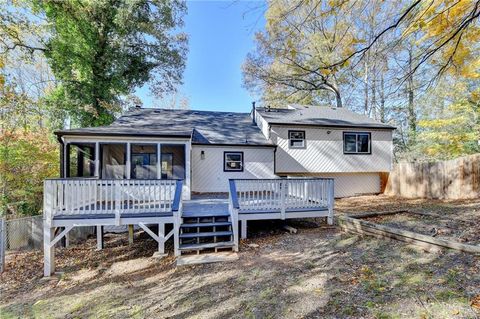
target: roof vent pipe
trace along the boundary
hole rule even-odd
[[[252,104],[252,123],[256,125],[257,124],[256,121],[256,116],[255,101],[253,101]]]

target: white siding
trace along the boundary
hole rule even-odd
[[[270,139],[270,131],[269,133],[270,128],[268,122],[257,112],[255,112],[255,120],[258,127],[259,127],[266,139]]]
[[[352,129],[345,129],[323,128],[272,126],[271,136],[272,142],[278,145],[276,156],[276,170],[277,174],[286,173],[349,173],[372,172],[383,172],[390,171],[392,166],[392,130]],[[343,131],[367,132],[371,132],[371,146],[372,150],[371,154],[357,154],[353,155],[349,154],[343,154]],[[306,147],[303,149],[289,149],[288,130],[304,130],[306,134]]]
[[[337,198],[354,196],[364,194],[373,194],[380,193],[380,177],[379,173],[332,173],[328,174],[299,174],[295,176],[323,177],[324,178],[334,178],[334,196]]]
[[[224,146],[214,146],[192,145],[192,192],[229,192],[228,179],[235,178],[274,178],[274,148],[270,147],[246,147]],[[224,151],[240,151],[244,153],[244,172],[224,172],[223,168],[224,162]],[[205,153],[205,159],[201,159],[201,153],[202,149]]]

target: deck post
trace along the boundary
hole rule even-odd
[[[127,142],[126,147],[126,172],[125,170],[126,175],[126,179],[131,179],[131,143],[129,142]]]
[[[65,246],[63,247],[68,248],[70,243],[69,236],[69,232],[65,234]]]
[[[50,245],[55,235],[55,228],[51,227],[50,228],[50,224],[44,221],[44,244],[43,242],[44,248],[44,277],[50,277],[54,273],[55,269],[55,245]]]
[[[94,176],[99,178],[100,176],[100,147],[99,142],[95,142],[95,155],[94,166],[95,170],[94,172]]]
[[[104,247],[104,239],[103,226],[97,225],[96,227],[97,245],[97,250],[102,250]]]
[[[134,226],[130,224],[129,226],[128,224],[128,239],[129,245],[132,245],[134,240]]]
[[[283,179],[281,181],[280,187],[281,185],[281,219],[284,220],[285,220],[286,216],[286,203],[285,203],[287,195],[286,193],[287,191],[287,181]]]
[[[183,193],[183,199],[188,200],[192,199],[191,198],[191,146],[190,142],[186,142],[184,147],[185,157],[185,177],[182,195]]]
[[[241,219],[241,237],[242,239],[246,239],[247,237],[247,220],[243,219],[242,221]]]
[[[157,157],[157,162],[156,166],[157,174],[157,179],[159,179],[159,181],[162,177],[161,164],[161,149],[162,145],[161,143],[157,143],[157,147],[156,151]]]
[[[165,254],[165,223],[159,223],[158,226],[158,236],[160,240],[158,243],[158,250],[161,255]]]
[[[334,198],[334,181],[329,179],[328,203],[328,213],[327,222],[329,225],[333,225],[333,220],[334,212],[333,208]]]

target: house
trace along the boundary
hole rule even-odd
[[[292,105],[285,109],[253,108],[250,113],[215,112],[191,110],[133,109],[108,126],[55,131],[60,145],[61,178],[44,180],[44,274],[49,277],[55,269],[55,244],[74,227],[96,226],[98,250],[103,248],[103,226],[137,225],[158,242],[158,256],[165,255],[165,241],[173,238],[175,255],[178,263],[189,263],[182,257],[202,252],[239,251],[239,237],[247,238],[247,222],[252,220],[326,217],[329,224],[333,223],[334,197],[380,192],[380,173],[391,171],[393,149],[392,136],[393,127],[344,109],[314,106]],[[228,200],[215,194],[228,194]]]
[[[329,177],[335,180],[335,197],[341,197],[380,192],[380,173],[391,171],[393,150],[392,133],[394,127],[342,108],[294,105],[284,109],[253,108],[251,113],[217,112],[190,110],[146,109],[140,108],[131,110],[109,126],[66,130],[56,132],[62,147],[62,177],[95,177],[103,179],[184,179],[184,198],[189,200],[191,193],[228,193],[228,179],[291,177]]]

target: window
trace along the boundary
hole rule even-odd
[[[131,144],[131,179],[157,179],[157,145],[153,144]]]
[[[365,132],[343,132],[344,148],[344,154],[371,154],[371,133]]]
[[[289,139],[289,144],[290,148],[305,148],[305,131],[288,131]]]
[[[224,171],[243,171],[243,152],[224,152]]]

